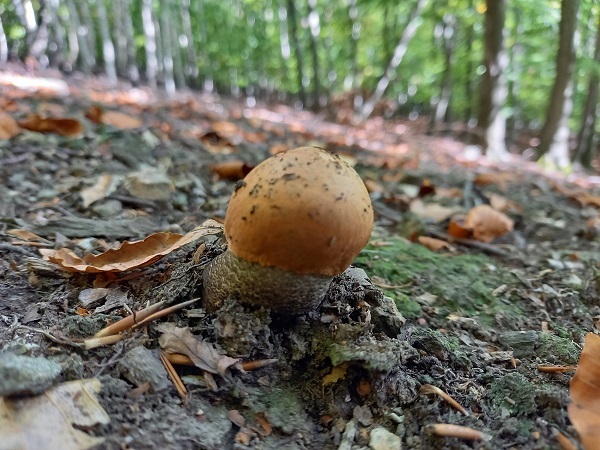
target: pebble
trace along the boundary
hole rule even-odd
[[[371,431],[370,435],[369,448],[372,450],[401,450],[402,446],[400,437],[390,432],[386,429],[382,427],[376,427]]]
[[[140,199],[158,201],[164,201],[169,199],[171,195],[171,180],[165,173],[155,169],[147,169],[142,171],[133,173],[127,177],[126,183],[126,187],[129,193],[133,196]]]
[[[119,363],[119,369],[126,379],[136,386],[139,386],[148,381],[153,392],[157,392],[165,389],[171,386],[166,370],[154,352],[141,345],[127,352]]]
[[[53,385],[61,373],[61,367],[58,363],[39,357],[33,357],[17,355],[10,353],[0,353],[0,396],[29,395],[36,395],[42,393]]]

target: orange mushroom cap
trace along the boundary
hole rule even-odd
[[[266,160],[251,171],[231,197],[225,220],[225,231],[230,251],[240,258],[265,266],[271,266],[301,274],[333,276],[343,272],[367,243],[373,227],[373,211],[369,195],[361,178],[349,165],[338,156],[316,147],[301,147],[278,154]]]

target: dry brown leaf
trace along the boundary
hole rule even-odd
[[[425,203],[419,199],[415,199],[410,205],[410,211],[419,217],[425,219],[429,219],[438,223],[445,220],[457,212],[461,208],[453,207],[446,207],[436,203]]]
[[[11,450],[16,449],[29,450],[46,449],[79,450],[95,447],[103,442],[103,438],[91,436],[81,430],[100,424],[107,424],[111,420],[95,398],[101,388],[99,379],[86,379],[60,384],[38,396],[14,399],[0,398],[0,450]]]
[[[227,138],[222,136],[218,133],[214,131],[210,131],[201,135],[199,138],[202,143],[207,151],[212,154],[230,154],[234,152],[234,146],[232,142]]]
[[[140,119],[127,114],[116,111],[106,111],[101,115],[101,120],[103,124],[112,126],[119,129],[132,129],[139,128],[143,125],[143,121]]]
[[[83,206],[86,208],[96,201],[106,198],[109,195],[116,190],[117,186],[115,178],[111,175],[103,174],[105,175],[100,175],[96,183],[91,187],[84,189],[80,192],[82,199]]]
[[[322,385],[326,385],[335,383],[340,380],[345,378],[347,370],[349,366],[349,363],[343,363],[333,367],[330,374],[326,375],[323,379]]]
[[[489,199],[490,199],[490,206],[494,209],[498,211],[503,212],[511,210],[516,211],[521,211],[522,209],[518,204],[504,197],[497,194],[492,194]]]
[[[82,123],[78,120],[65,118],[51,118],[43,117],[38,114],[31,114],[23,121],[18,123],[20,127],[31,131],[43,133],[54,133],[68,137],[78,137],[84,130]]]
[[[51,243],[48,240],[34,233],[27,230],[19,229],[12,229],[7,231],[7,234],[14,236],[26,241],[32,242]]]
[[[520,175],[510,172],[492,172],[488,173],[477,174],[473,182],[477,185],[482,186],[493,184],[498,186],[502,191],[505,191],[508,185],[513,182],[517,182],[520,178]]]
[[[465,239],[471,237],[471,230],[465,227],[464,222],[464,218],[455,218],[450,221],[448,227],[448,234],[453,237],[459,239]]]
[[[369,193],[383,193],[384,191],[384,187],[379,183],[373,180],[369,179],[363,179],[364,183]]]
[[[207,220],[200,226],[184,235],[169,233],[156,233],[140,241],[130,242],[126,241],[118,248],[109,250],[99,255],[88,254],[82,258],[66,248],[58,250],[43,249],[39,252],[48,260],[61,266],[66,270],[71,272],[90,273],[121,272],[147,266],[157,261],[171,252],[206,235],[222,233],[223,226],[214,220]]]
[[[228,417],[231,422],[237,426],[241,428],[245,426],[246,424],[246,420],[240,412],[239,410],[228,410]]]
[[[454,251],[454,247],[446,241],[439,239],[429,237],[425,236],[420,236],[416,239],[420,244],[424,246],[430,250],[435,252],[443,250]]]
[[[570,394],[571,402],[568,406],[568,415],[579,435],[581,442],[586,450],[595,450],[600,448],[600,357],[600,336],[588,332],[586,336],[583,349],[576,372],[570,384]]]
[[[237,181],[243,179],[253,168],[253,167],[240,160],[235,160],[233,161],[228,161],[215,164],[211,168],[212,172],[216,173],[220,178],[232,181]]]
[[[238,370],[243,370],[239,359],[233,358],[219,353],[213,344],[208,343],[204,341],[199,337],[193,335],[188,327],[180,328],[171,323],[165,323],[158,326],[159,331],[163,333],[159,339],[159,343],[162,349],[168,353],[178,353],[186,355],[192,360],[195,366],[201,369],[214,374],[225,375],[226,371],[231,368]]]
[[[0,139],[9,139],[17,135],[22,131],[15,119],[9,114],[3,111],[0,111]]]
[[[256,418],[259,424],[263,430],[262,435],[265,436],[269,436],[272,432],[272,427],[268,420],[266,418],[263,413],[256,413]]]
[[[504,235],[512,230],[514,223],[509,217],[502,213],[495,210],[488,205],[478,205],[470,210],[467,214],[464,221],[464,227],[472,230],[473,237],[478,240],[484,242],[490,242],[499,237]]]

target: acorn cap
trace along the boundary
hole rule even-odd
[[[271,266],[301,274],[334,276],[345,270],[369,240],[373,226],[373,211],[369,195],[361,178],[349,165],[338,156],[316,147],[301,147],[275,155],[254,168],[238,186],[229,203],[225,221],[225,231],[230,251],[240,258],[266,266]]]

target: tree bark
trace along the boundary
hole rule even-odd
[[[594,144],[597,139],[595,130],[597,118],[597,108],[599,89],[599,80],[598,71],[594,70],[589,80],[587,90],[588,94],[585,103],[582,115],[581,124],[578,135],[577,144],[577,148],[575,156],[575,160],[586,167],[590,167],[592,159],[594,156]],[[596,63],[600,63],[600,14],[598,14],[598,22],[597,24],[593,58]]]
[[[485,72],[482,76],[480,84],[480,107],[478,117],[478,126],[480,131],[479,142],[488,157],[495,160],[502,159],[507,153],[505,142],[506,120],[503,110],[507,96],[507,86],[504,72],[507,65],[507,57],[504,45],[504,32],[507,0],[486,0],[487,8],[485,14],[484,58]]]
[[[415,34],[417,29],[420,24],[419,18],[422,11],[428,2],[428,0],[417,0],[415,4],[407,24],[398,43],[395,48],[392,58],[388,61],[384,73],[378,82],[375,90],[371,97],[363,104],[359,111],[358,116],[359,120],[366,120],[372,113],[375,106],[381,99],[385,93],[390,83],[395,76],[395,72],[402,60],[407,50],[408,45]]]
[[[146,68],[146,74],[147,82],[152,88],[156,88],[157,84],[158,63],[157,50],[156,29],[154,25],[152,10],[152,0],[143,0],[141,14],[145,38]]]
[[[102,40],[104,66],[106,74],[110,82],[115,86],[117,82],[117,74],[115,62],[115,49],[110,34],[110,30],[108,22],[104,0],[97,0],[96,4],[99,23]]]
[[[309,40],[312,59],[313,70],[312,85],[313,83],[312,100],[312,106],[315,108],[319,108],[320,104],[320,65],[319,61],[317,40],[320,35],[320,18],[316,8],[316,0],[308,0],[308,14],[307,19],[310,30],[310,35]]]
[[[433,132],[437,124],[445,122],[447,118],[452,90],[452,59],[454,54],[455,42],[455,32],[456,18],[450,14],[444,14],[441,22],[436,27],[440,27],[438,40],[436,39],[443,50],[444,56],[444,70],[440,86],[440,94],[435,104],[434,109],[429,126],[429,130]]]
[[[524,53],[524,49],[522,41],[523,28],[522,21],[520,20],[522,12],[518,7],[514,7],[513,12],[515,22],[512,28],[512,45],[509,52],[509,64],[511,68],[512,76],[508,83],[508,101],[512,111],[510,116],[507,120],[506,145],[509,149],[516,138],[516,134],[518,129],[522,128],[521,121],[521,106],[519,102],[521,73],[522,71],[522,58]]]
[[[303,57],[298,38],[297,25],[297,15],[294,0],[287,0],[287,15],[289,27],[290,45],[296,58],[297,66],[297,78],[299,93],[299,98],[302,104],[306,104],[306,92],[304,87],[303,62]]]
[[[181,16],[184,34],[186,38],[185,46],[187,57],[184,70],[189,82],[192,87],[197,87],[198,83],[197,79],[199,72],[198,64],[192,28],[192,22],[190,10],[191,10],[191,4],[190,0],[181,0]]]
[[[573,103],[572,95],[573,87],[573,74],[575,62],[575,43],[577,23],[577,17],[580,0],[561,0],[561,18],[559,28],[559,47],[556,62],[556,74],[547,111],[546,120],[540,134],[540,144],[538,148],[538,157],[546,155],[547,162],[561,169],[568,167],[569,163],[569,133],[568,120],[572,111]]]

